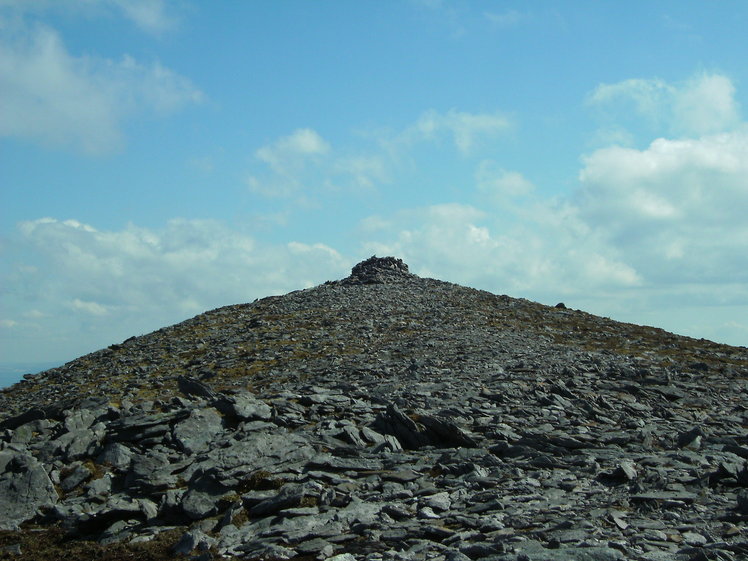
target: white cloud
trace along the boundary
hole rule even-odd
[[[204,94],[193,85],[190,80],[155,62],[148,65],[140,63],[130,56],[124,55],[119,62],[107,61],[103,67],[106,81],[109,87],[115,90],[115,95],[126,110],[132,112],[144,109],[151,109],[162,115],[178,110],[189,104],[203,102]]]
[[[270,168],[271,174],[248,174],[246,183],[251,192],[268,197],[286,197],[296,196],[298,201],[308,204],[308,197],[303,191],[312,188],[310,177],[314,177],[314,184],[325,183],[318,176],[321,165],[331,166],[324,158],[331,150],[330,145],[314,130],[307,128],[299,128],[289,135],[278,139],[256,150],[254,154],[255,158]]]
[[[598,150],[584,159],[585,166],[580,174],[586,207],[607,224],[616,214],[626,220],[689,216],[690,223],[716,225],[738,219],[743,213],[740,206],[748,200],[748,129],[733,132],[681,140],[656,139],[644,150],[616,147]],[[658,206],[668,208],[667,212],[650,212],[647,205],[640,204],[640,199],[660,201]]]
[[[325,193],[342,193],[375,190],[379,184],[390,182],[391,158],[383,151],[374,148],[367,152],[336,152],[321,135],[312,129],[301,128],[256,150],[253,156],[270,169],[252,171],[245,180],[250,191],[266,197],[294,198],[297,203],[307,207],[318,205],[318,197]]]
[[[96,316],[103,316],[108,314],[107,307],[92,301],[85,301],[75,298],[70,304],[71,308],[76,311],[79,311]]]
[[[311,129],[305,128],[294,131],[291,135],[279,139],[274,142],[259,149],[254,153],[257,158],[267,164],[278,173],[286,174],[291,170],[296,169],[305,159],[325,154],[330,151],[330,146],[318,133]]]
[[[412,0],[410,1],[416,5],[421,6],[425,8],[434,10],[443,9],[445,6],[445,0]]]
[[[452,109],[445,113],[441,113],[434,110],[426,111],[415,124],[409,127],[400,135],[399,140],[409,144],[426,141],[434,141],[444,134],[451,136],[454,146],[464,155],[469,154],[476,145],[487,138],[491,138],[509,129],[511,125],[507,117],[499,113],[473,113],[463,112]]]
[[[360,231],[369,235],[387,230],[392,228],[392,222],[388,219],[382,218],[384,217],[373,215],[375,216],[369,216],[363,219],[359,223],[359,227]]]
[[[667,133],[689,136],[697,136],[730,130],[741,124],[740,109],[735,97],[735,88],[729,77],[716,73],[701,73],[682,83],[671,84],[659,79],[630,79],[614,84],[601,84],[588,96],[588,104],[612,110],[618,115],[625,115],[629,110],[629,102],[633,104],[633,110],[657,128],[664,127]]]
[[[642,285],[619,313],[638,323],[647,322],[683,333],[716,338],[736,344],[746,344],[739,331],[725,326],[743,316],[748,306],[748,269],[744,256],[748,254],[748,228],[744,209],[748,208],[748,126],[741,121],[733,84],[727,77],[717,74],[701,74],[675,85],[656,80],[631,80],[598,88],[591,98],[592,103],[617,108],[622,100],[635,101],[635,110],[676,138],[658,137],[643,148],[605,146],[584,157],[579,177],[580,187],[574,203],[583,222],[642,277]]]
[[[534,190],[534,185],[519,172],[506,170],[500,167],[494,162],[490,160],[484,160],[479,165],[476,171],[475,176],[478,189],[490,195],[499,200],[502,200],[506,198],[521,197],[531,194]]]
[[[42,25],[28,27],[24,24],[17,24],[21,27],[0,40],[0,88],[3,92],[0,102],[0,136],[22,138],[48,145],[65,147],[91,154],[107,153],[120,148],[124,141],[120,122],[128,116],[148,111],[164,114],[201,101],[204,95],[186,79],[158,63],[142,64],[126,54],[118,61],[86,56],[77,57],[69,53],[56,30]]]
[[[687,134],[708,134],[728,130],[740,122],[740,112],[735,96],[735,88],[730,79],[723,75],[711,74],[704,74],[690,80],[677,92],[674,109],[677,127]]]
[[[579,195],[579,204],[583,218],[624,252],[628,261],[653,278],[675,284],[682,282],[717,282],[721,279],[748,278],[743,256],[748,252],[748,224],[745,220],[745,210],[748,206],[748,128],[731,132],[680,140],[657,139],[645,150],[615,147],[598,150],[585,158],[580,177],[582,188]]]
[[[67,15],[73,14],[85,17],[94,17],[106,15],[122,16],[144,32],[156,35],[160,35],[167,31],[173,30],[178,25],[178,15],[176,11],[179,4],[174,2],[168,3],[163,0],[66,0],[62,3],[58,0],[0,0],[0,9],[16,17],[39,16],[55,12],[63,12]]]
[[[197,170],[205,175],[210,174],[214,171],[216,166],[213,157],[209,156],[204,156],[202,157],[197,157],[193,158],[188,161],[188,165],[193,169]]]
[[[5,327],[13,327],[12,347],[28,355],[37,349],[39,333],[43,332],[50,341],[44,351],[52,361],[74,351],[81,354],[137,334],[161,327],[218,306],[245,302],[272,294],[279,294],[344,276],[351,265],[334,249],[324,244],[295,242],[277,245],[258,243],[254,238],[213,221],[171,220],[161,231],[132,226],[116,231],[100,230],[73,220],[62,221],[48,218],[24,223],[18,229],[17,253],[35,264],[24,268],[25,262],[17,263],[3,280],[3,287],[34,303],[30,311],[21,299],[4,302],[3,307],[8,318]]]
[[[520,23],[526,16],[516,10],[511,9],[503,12],[484,12],[484,17],[494,25],[502,28],[513,27]]]
[[[338,270],[343,270],[348,265],[348,261],[335,249],[325,244],[319,243],[310,244],[294,241],[286,245],[289,260],[295,272],[294,281],[299,284],[297,288],[307,288],[320,284],[320,263],[334,264]]]
[[[574,208],[546,201],[532,204],[530,208],[516,212],[528,221],[509,224],[489,209],[482,210],[470,205],[452,203],[399,212],[386,220],[390,228],[377,239],[364,244],[365,253],[392,254],[403,257],[415,272],[499,292],[506,292],[548,300],[571,294],[579,296],[592,289],[602,292],[638,286],[640,278],[634,269],[616,257],[616,252],[611,250],[581,222]],[[376,226],[385,219],[371,219]],[[376,234],[377,230],[368,230],[369,235]]]
[[[451,110],[445,113],[430,110],[425,112],[413,123],[396,132],[374,133],[374,145],[355,151],[334,150],[324,138],[313,129],[301,128],[254,151],[255,158],[270,169],[263,170],[253,169],[246,175],[245,183],[251,192],[267,197],[294,198],[303,205],[313,206],[321,192],[340,192],[372,191],[382,184],[389,183],[403,161],[408,161],[415,147],[433,145],[447,139],[462,156],[471,156],[477,148],[511,127],[509,119],[500,113],[473,113]]]
[[[611,104],[628,100],[633,102],[636,111],[648,118],[654,120],[659,120],[663,109],[671,102],[676,89],[660,79],[629,79],[613,84],[601,84],[589,95],[588,102],[592,104]]]
[[[0,135],[25,138],[57,145],[71,144],[88,152],[96,152],[102,149],[111,150],[123,141],[117,122],[117,114],[110,95],[95,84],[87,73],[85,61],[75,59],[67,53],[59,37],[53,30],[39,27],[34,31],[31,38],[26,44],[2,42],[0,46],[0,87],[4,92],[0,104]]]
[[[332,171],[336,176],[340,176],[344,182],[352,182],[354,187],[368,190],[376,188],[377,185],[390,181],[390,175],[383,157],[379,155],[358,155],[356,156],[343,156],[335,160],[333,164]]]
[[[144,31],[155,34],[159,34],[172,29],[176,26],[176,18],[168,12],[165,0],[109,0],[110,3],[118,8],[129,19]]]

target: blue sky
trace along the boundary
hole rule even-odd
[[[83,0],[0,0],[0,362],[60,362],[215,308],[345,277],[353,264],[374,254],[401,256],[415,273],[550,304],[558,302],[604,316],[737,345],[748,345],[748,129],[744,111],[748,89],[748,5],[744,2],[540,2],[406,0],[382,2]]]

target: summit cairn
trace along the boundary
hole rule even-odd
[[[408,265],[403,260],[391,256],[385,257],[378,257],[375,255],[370,258],[355,265],[350,276],[341,282],[348,285],[371,284],[381,284],[390,283],[405,278],[414,278],[417,276],[409,272]]]

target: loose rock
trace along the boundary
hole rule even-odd
[[[372,258],[357,265],[346,279],[245,305],[229,306],[77,359],[64,367],[34,376],[0,394],[0,529],[16,530],[25,524],[61,524],[70,539],[90,538],[103,544],[145,542],[167,529],[176,529],[172,552],[201,559],[320,559],[382,561],[654,560],[739,559],[747,553],[743,527],[748,515],[748,413],[748,351],[601,318],[564,307],[550,307],[416,276],[397,258]],[[88,398],[90,387],[98,387],[102,397]]]

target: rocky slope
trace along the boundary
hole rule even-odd
[[[51,559],[92,540],[104,545],[89,558],[300,559],[596,560],[743,559],[748,557],[748,350],[672,335],[661,330],[616,322],[559,306],[551,307],[411,275],[402,260],[374,257],[354,267],[350,277],[286,295],[218,309],[148,335],[133,338],[25,380],[0,394],[0,558]]]

